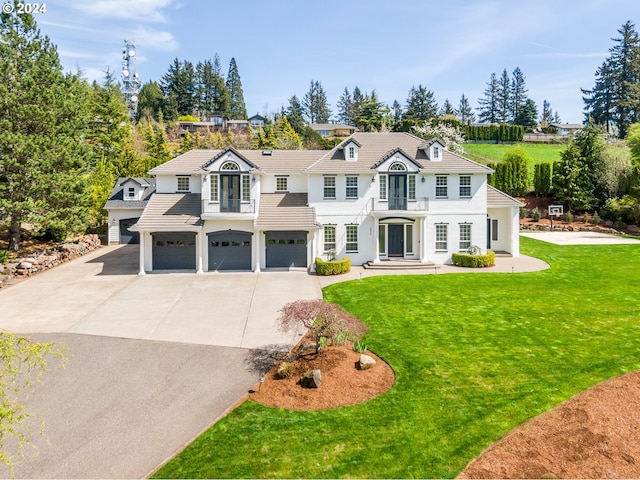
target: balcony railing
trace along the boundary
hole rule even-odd
[[[375,197],[371,199],[371,211],[389,211],[393,210],[408,211],[429,211],[429,200],[427,197],[423,197],[412,199],[407,198],[409,197],[396,197],[383,200]]]
[[[203,201],[203,214],[220,213],[232,213],[251,214],[255,213],[255,200],[253,199],[249,201],[242,201],[238,199],[223,199],[222,201],[216,202]]]

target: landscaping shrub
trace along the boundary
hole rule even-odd
[[[552,175],[551,164],[547,163],[543,163],[539,164],[534,164],[534,193],[539,196],[546,196],[550,195],[552,187]]]
[[[315,260],[315,269],[317,274],[325,276],[332,275],[336,275],[349,272],[351,267],[350,257],[346,257],[341,260],[335,261],[325,261],[318,257]]]
[[[574,219],[573,213],[570,211],[568,211],[566,215],[566,220],[568,223],[572,223]]]
[[[278,365],[276,374],[279,379],[284,379],[290,377],[292,373],[292,363],[284,361]]]
[[[361,339],[357,339],[353,344],[353,350],[358,353],[364,353],[367,349],[367,347]]]
[[[541,217],[541,213],[539,209],[536,206],[532,212],[532,219],[534,222],[538,222],[539,221]]]
[[[8,260],[8,251],[6,250],[0,250],[0,263],[6,263]]]
[[[476,254],[456,253],[452,254],[452,261],[454,265],[463,267],[478,268],[490,267],[495,265],[495,252],[489,251],[485,254]]]

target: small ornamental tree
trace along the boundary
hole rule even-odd
[[[308,329],[309,334],[315,339],[316,347],[316,354],[319,353],[320,338],[332,339],[341,334],[354,341],[362,337],[367,331],[367,326],[358,319],[335,304],[321,300],[298,300],[284,305],[280,310],[280,315],[278,319],[280,330],[284,332],[295,330],[301,325]]]

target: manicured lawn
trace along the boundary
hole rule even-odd
[[[533,160],[533,165],[540,163],[552,163],[560,160],[560,153],[566,149],[568,145],[556,144],[539,144],[521,143],[516,145],[506,144],[478,144],[466,143],[464,145],[466,157],[484,164],[488,162],[501,162],[506,152],[515,146],[523,148]],[[533,169],[532,164],[529,168]]]
[[[313,412],[291,412],[246,402],[211,428],[157,473],[157,477],[191,478],[250,477],[312,478],[365,477],[373,478],[452,477],[485,448],[519,424],[600,381],[640,367],[640,249],[637,245],[615,246],[555,246],[522,237],[523,252],[547,260],[553,267],[547,271],[524,274],[477,274],[376,277],[334,285],[325,290],[326,299],[340,303],[371,326],[366,341],[369,347],[390,363],[398,376],[393,390],[363,405]]]

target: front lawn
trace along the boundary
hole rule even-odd
[[[397,373],[397,382],[390,392],[363,405],[314,412],[296,412],[264,407],[249,400],[211,428],[155,475],[159,477],[187,478],[310,478],[367,477],[372,478],[453,477],[486,447],[519,424],[600,381],[640,367],[640,248],[636,245],[604,246],[555,246],[522,237],[522,251],[550,262],[551,270],[525,274],[475,273],[471,274],[375,277],[333,285],[325,290],[326,299],[339,303],[370,326],[366,341],[368,347],[387,360]]]
[[[491,162],[497,163],[502,162],[505,154],[511,149],[515,147],[524,149],[529,156],[533,159],[533,164],[529,166],[533,172],[533,165],[539,163],[551,163],[561,160],[560,153],[567,149],[567,144],[547,144],[525,143],[512,144],[478,143],[465,143],[464,146],[466,157],[484,164]]]

